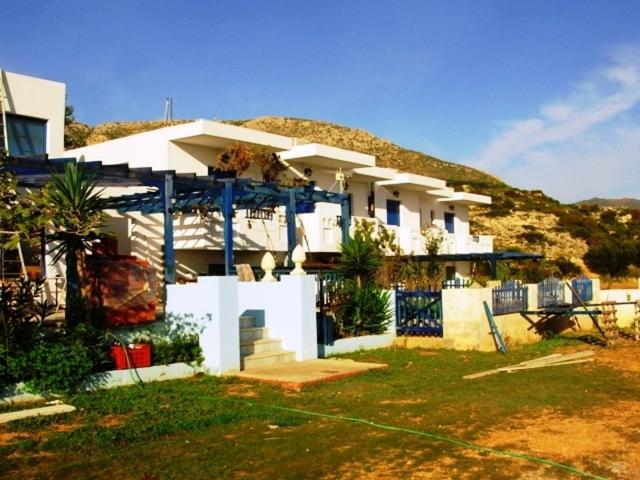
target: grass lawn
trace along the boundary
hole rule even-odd
[[[342,420],[307,415],[272,407],[283,407],[362,419],[382,424],[446,436],[484,446],[514,451],[573,466],[594,475],[610,478],[639,478],[633,471],[640,463],[632,445],[640,440],[640,373],[621,370],[599,358],[614,353],[596,347],[597,363],[555,367],[463,380],[463,375],[567,349],[587,348],[576,341],[556,339],[517,349],[504,356],[494,353],[390,349],[350,354],[350,359],[388,363],[390,368],[335,382],[306,388],[301,392],[288,392],[274,386],[202,376],[198,378],[78,395],[67,400],[79,410],[70,415],[22,421],[0,426],[0,478],[128,479],[301,478],[580,478],[563,468],[471,449],[444,440]],[[640,358],[640,347],[630,347],[629,358]]]

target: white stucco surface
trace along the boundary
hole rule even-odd
[[[298,361],[314,359],[318,358],[315,301],[315,276],[311,275],[296,276],[288,275],[282,277],[281,281],[272,283],[254,282],[239,282],[238,287],[238,308],[241,315],[251,315],[256,316],[259,326],[264,326],[268,328],[270,337],[280,339],[284,349],[294,351]]]
[[[166,312],[168,320],[174,322],[182,322],[187,325],[191,325],[198,332],[204,359],[203,365],[207,372],[216,375],[232,370],[240,370],[240,349],[239,326],[238,297],[238,284],[237,277],[199,277],[197,282],[183,285],[167,285],[167,293]]]
[[[66,87],[64,83],[3,71],[2,76],[5,96],[2,100],[6,112],[47,121],[46,130],[46,145],[47,153],[52,157],[62,156],[64,152],[64,127]]]

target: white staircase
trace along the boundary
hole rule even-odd
[[[256,319],[252,316],[240,316],[240,341],[241,369],[245,370],[258,367],[275,365],[295,361],[295,352],[282,349],[281,340],[270,338],[268,334],[268,328],[256,326]]]

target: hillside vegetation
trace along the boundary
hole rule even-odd
[[[597,244],[610,237],[636,241],[640,235],[640,212],[629,208],[607,208],[603,210],[598,206],[562,204],[538,190],[527,191],[510,186],[497,177],[474,168],[447,161],[419,152],[407,149],[365,131],[322,121],[279,117],[260,117],[255,119],[227,121],[227,123],[272,133],[295,137],[302,141],[315,142],[375,155],[379,166],[394,168],[403,171],[441,178],[455,188],[491,196],[493,200],[491,207],[474,207],[472,215],[472,231],[476,234],[494,235],[495,250],[514,250],[543,253],[551,260],[569,261],[587,271],[583,258],[590,245]],[[162,121],[104,123],[93,128],[80,124],[71,124],[68,128],[83,133],[77,137],[78,144],[92,144],[166,126]],[[188,120],[180,120],[172,123],[183,123]]]
[[[606,198],[595,197],[590,199],[584,200],[577,202],[577,205],[585,205],[589,206],[596,205],[600,207],[612,207],[619,208],[640,209],[640,199],[630,198],[604,199]]]

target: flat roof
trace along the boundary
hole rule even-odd
[[[286,150],[294,147],[294,138],[260,131],[215,121],[200,119],[193,122],[169,127],[165,127],[169,135],[167,139],[176,142],[218,148],[223,148],[237,142],[252,144],[272,148],[276,150]]]
[[[436,190],[446,189],[446,182],[443,180],[420,175],[408,173],[401,173],[396,175],[393,179],[378,182],[378,185],[382,186],[397,187],[410,190],[420,191],[424,193],[429,193],[429,191]]]
[[[357,181],[357,180],[366,181],[372,181],[389,180],[395,178],[397,174],[396,170],[390,168],[378,167],[365,167],[361,168],[357,168],[353,170],[353,179]]]
[[[316,143],[310,143],[296,146],[286,151],[279,153],[279,157],[283,160],[287,162],[303,163],[310,166],[349,169],[353,169],[361,167],[375,167],[375,156]]]
[[[450,197],[438,199],[438,202],[455,204],[466,205],[489,205],[493,202],[490,196],[483,195],[466,192],[459,192],[453,192]]]

